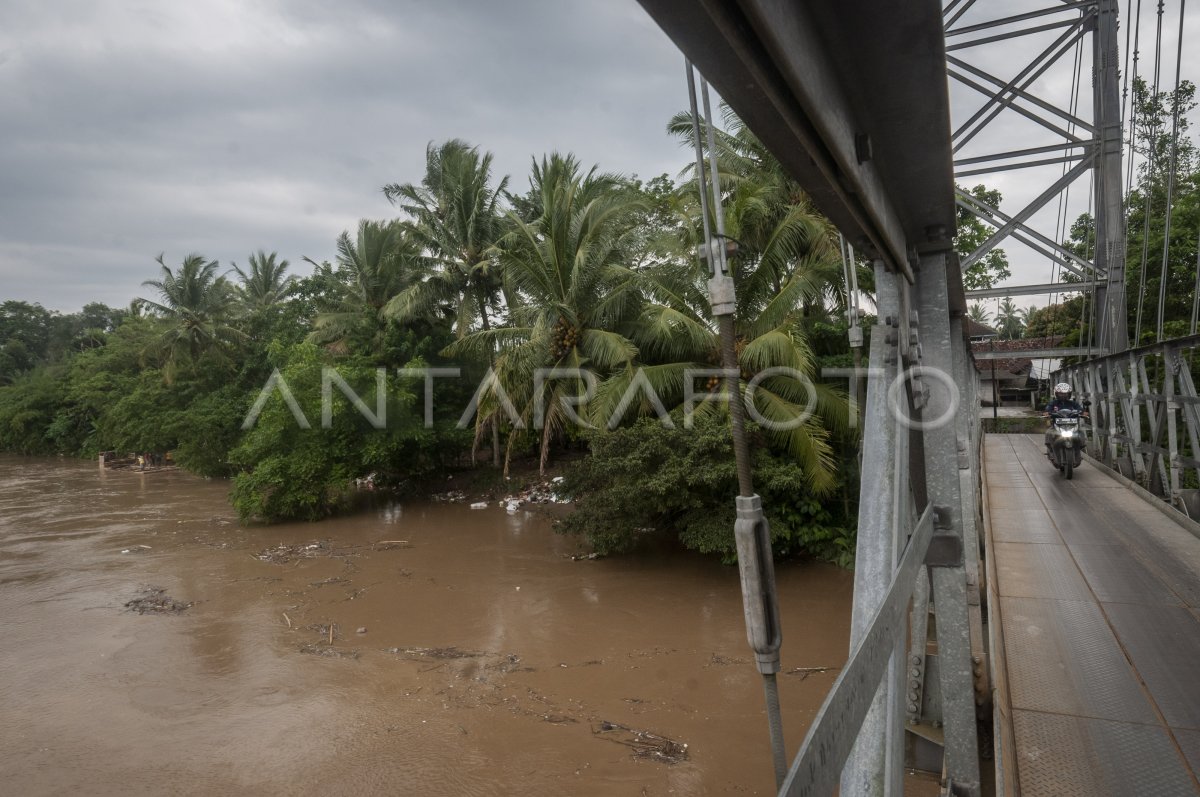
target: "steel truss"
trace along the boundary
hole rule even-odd
[[[979,724],[990,722],[990,688],[980,604],[980,432],[976,373],[962,325],[967,309],[958,260],[951,249],[954,207],[941,7],[927,0],[899,5],[876,0],[779,3],[772,0],[641,0],[642,4],[855,247],[874,262],[879,323],[873,331],[863,416],[864,438],[850,657],[789,767],[779,794],[829,795],[839,786],[842,797],[901,795],[906,763],[945,773],[947,794],[979,797],[982,789]],[[1096,153],[1078,146],[1062,152],[1093,160]],[[743,593],[747,607],[759,598],[752,589]],[[960,12],[976,0],[953,0]],[[755,621],[747,619],[752,647]]]
[[[779,794],[828,795],[839,782],[838,767],[846,763],[840,781],[842,795],[901,795],[904,767],[919,764],[923,756],[943,750],[949,795],[979,795],[981,786],[978,724],[989,720],[991,695],[980,605],[980,448],[982,439],[978,411],[978,380],[959,313],[950,312],[952,281],[960,278],[954,253],[943,251],[918,257],[912,283],[875,262],[880,321],[871,336],[870,371],[864,415],[864,449],[850,657],[817,716]]]
[[[1063,367],[1053,376],[1056,381],[1071,382],[1080,397],[1092,401],[1089,429],[1089,452],[1097,459],[1130,478],[1193,518],[1200,516],[1200,426],[1200,402],[1190,367],[1200,345],[1200,335],[1193,335]]]
[[[957,22],[976,0],[952,0],[944,7],[948,76],[985,97],[984,105],[953,132],[953,149],[956,154],[1006,111],[1021,115],[1059,138],[1053,143],[955,159],[955,178],[1063,163],[1064,174],[1018,213],[1009,216],[961,191],[955,193],[958,205],[996,230],[980,247],[962,260],[967,269],[1008,238],[1017,240],[1094,287],[1100,319],[1097,344],[1105,350],[1120,351],[1127,347],[1124,271],[1125,233],[1123,224],[1121,119],[1117,43],[1117,0],[1066,0],[1029,12],[963,26]],[[1093,173],[1097,244],[1093,261],[1082,258],[1028,225],[1029,219],[1079,178]],[[1093,81],[1092,113],[1090,120],[1033,94],[1032,85],[1090,34],[1092,41]],[[969,52],[980,45],[1058,30],[1060,34],[1010,79],[1005,79],[969,62]],[[1006,295],[1061,292],[1052,284],[1013,287]]]

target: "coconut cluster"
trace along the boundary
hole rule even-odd
[[[580,330],[571,326],[566,320],[560,318],[554,328],[552,335],[552,347],[553,355],[556,360],[565,357],[578,344],[580,336]]]

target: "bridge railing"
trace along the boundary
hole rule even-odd
[[[1191,335],[1061,367],[1052,379],[1072,383],[1079,397],[1090,401],[1089,451],[1096,458],[1193,517],[1200,516],[1200,402],[1192,372],[1200,335]]]
[[[959,311],[951,311],[949,273],[957,280],[958,257],[944,251],[914,259],[914,280],[875,264],[879,322],[871,337],[870,368],[864,412],[864,445],[850,658],[815,719],[781,789],[785,795],[829,795],[840,782],[842,795],[901,795],[905,766],[946,770],[950,795],[979,795],[981,782],[977,722],[984,720],[989,695],[979,592],[980,427],[977,378]]]

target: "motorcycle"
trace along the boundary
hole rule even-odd
[[[1086,446],[1086,437],[1080,421],[1086,417],[1087,410],[1079,411],[1065,408],[1049,414],[1053,424],[1047,433],[1046,445],[1048,458],[1064,475],[1067,480],[1072,479],[1074,470],[1081,464],[1083,452]]]

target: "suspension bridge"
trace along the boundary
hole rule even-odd
[[[1191,375],[1196,347],[1196,290],[1188,336],[1171,338],[1164,314],[1173,263],[1169,253],[1178,135],[1166,150],[1144,137],[1162,132],[1139,125],[1132,93],[1140,79],[1157,91],[1180,85],[1185,0],[1143,9],[1140,0],[1060,0],[1021,8],[994,0],[934,1],[641,0],[642,5],[685,54],[696,132],[698,182],[708,194],[700,123],[710,120],[709,82],[779,159],[874,272],[878,321],[871,330],[863,418],[862,481],[850,657],[803,741],[785,745],[774,682],[781,646],[766,523],[747,479],[738,502],[738,542],[748,633],[764,683],[780,795],[900,795],[909,769],[936,772],[943,795],[1199,795],[1200,769],[1200,528],[1192,519],[1200,510],[1200,400]],[[978,377],[965,326],[969,302],[993,296],[1084,295],[1085,317],[1077,346],[1023,352],[1023,357],[1073,358],[1057,373],[1091,403],[1088,460],[1068,482],[1047,462],[1040,435],[984,434],[979,413]],[[1127,208],[1139,156],[1147,173],[1165,168],[1168,178],[1161,254],[1143,244],[1134,296],[1126,293]],[[967,290],[962,275],[1003,244],[1022,246],[1048,266],[1046,282]],[[1006,212],[956,185],[956,179],[1020,170],[1051,177],[1018,212]],[[714,308],[733,305],[720,239],[720,191],[705,200]],[[1081,247],[1064,245],[1072,184],[1095,225]],[[953,243],[960,212],[982,220],[992,231],[972,252],[958,254]],[[1042,95],[1050,73],[1069,68],[1071,90],[1065,103]],[[952,112],[950,84],[983,100],[966,114]],[[988,46],[1005,48],[1003,74],[975,55]],[[1039,136],[1016,133],[987,134],[1017,117]],[[1163,34],[1166,12],[1179,13],[1176,42]],[[1147,273],[1158,265],[1158,297],[1147,297]]]

